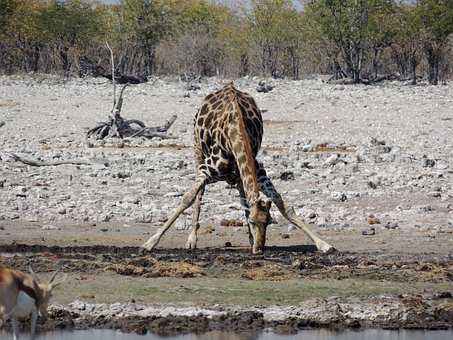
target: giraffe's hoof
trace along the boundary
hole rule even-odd
[[[254,249],[252,246],[252,255],[263,255],[264,252],[263,249],[259,248],[261,249]]]
[[[197,248],[197,240],[190,237],[189,238],[186,243],[185,247],[187,248],[185,249],[192,250]]]
[[[325,242],[323,242],[316,245],[319,251],[320,251],[326,254],[331,254],[337,251],[334,247]]]

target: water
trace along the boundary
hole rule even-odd
[[[298,339],[305,340],[408,340],[449,340],[453,339],[453,330],[423,331],[425,330],[385,330],[373,329],[369,330],[347,331],[338,332],[322,330],[304,330],[295,335],[279,335],[272,333],[240,334],[221,332],[211,332],[199,335],[194,334],[169,337],[163,337],[151,334],[147,335],[126,334],[112,330],[94,330],[72,331],[58,331],[39,334],[35,340],[159,340],[163,339],[186,340],[294,340]],[[12,335],[4,332],[0,332],[0,340],[7,340],[12,339]],[[18,339],[28,339],[29,335],[23,334]]]

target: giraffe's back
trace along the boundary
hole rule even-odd
[[[252,97],[248,94],[235,89],[231,83],[220,90],[209,95],[205,98],[195,117],[194,126],[194,146],[197,165],[214,181],[225,180],[229,182],[233,182],[237,179],[238,171],[232,149],[230,138],[228,138],[230,129],[238,117],[237,109],[242,115],[246,131],[250,141],[253,157],[257,154],[261,145],[263,134],[263,125],[261,113]]]

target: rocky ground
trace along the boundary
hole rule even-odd
[[[360,85],[354,86],[330,85],[317,80],[291,81],[274,81],[275,89],[268,93],[256,93],[257,80],[239,78],[236,82],[237,87],[252,94],[264,112],[265,131],[263,152],[259,155],[285,199],[297,208],[307,221],[324,228],[342,228],[365,227],[371,220],[379,227],[396,228],[431,229],[434,233],[451,230],[453,205],[452,171],[453,149],[453,86],[412,86],[396,83],[373,86]],[[184,84],[175,81],[158,79],[126,89],[123,116],[140,119],[150,126],[159,125],[174,113],[179,116],[171,132],[177,138],[167,141],[126,140],[121,142],[88,144],[84,137],[86,129],[105,119],[111,107],[112,89],[109,83],[96,79],[63,81],[56,78],[24,78],[2,77],[0,81],[0,119],[6,123],[1,129],[0,150],[14,152],[26,157],[45,160],[82,159],[92,161],[93,165],[46,167],[29,167],[13,161],[3,154],[0,184],[0,220],[49,224],[48,228],[58,227],[59,222],[81,223],[90,222],[151,223],[156,226],[161,223],[189,186],[194,175],[191,145],[193,116],[203,97],[221,86],[223,81],[211,78],[200,84],[200,90],[187,92]],[[221,183],[208,188],[203,210],[216,213],[202,213],[201,220],[205,223],[219,223],[222,218],[243,218],[236,193]],[[189,217],[178,221],[181,227],[189,224]]]
[[[399,327],[452,325],[453,231],[453,86],[412,86],[393,81],[372,86],[348,86],[327,84],[320,78],[300,81],[272,80],[273,91],[259,94],[256,89],[259,79],[243,78],[235,81],[236,87],[253,95],[263,112],[265,134],[260,158],[282,196],[319,233],[341,252],[320,257],[301,233],[288,227],[277,211],[273,210],[274,223],[270,226],[267,244],[270,248],[264,257],[256,258],[247,254],[248,239],[238,195],[224,183],[208,186],[202,207],[199,251],[190,253],[176,249],[184,246],[191,220],[190,208],[163,239],[156,253],[138,256],[138,248],[166,219],[194,178],[192,154],[192,119],[203,97],[222,86],[224,80],[208,79],[188,89],[186,84],[173,79],[153,79],[145,84],[131,86],[126,91],[122,114],[127,118],[140,119],[149,126],[160,125],[173,114],[179,115],[170,132],[174,138],[167,140],[112,140],[104,142],[87,141],[84,134],[99,121],[106,120],[112,104],[112,85],[100,79],[68,80],[46,76],[22,77],[2,76],[0,82],[0,240],[3,263],[25,269],[31,260],[40,272],[49,272],[57,260],[65,260],[65,270],[74,277],[66,290],[58,292],[56,302],[66,303],[79,299],[74,305],[54,306],[54,320],[71,312],[89,319],[80,309],[97,311],[116,307],[99,303],[126,302],[133,298],[139,303],[204,304],[217,311],[211,304],[298,305],[294,311],[301,319],[324,325],[317,317],[306,318],[300,310],[321,298],[328,305],[319,317],[333,316],[329,324],[353,325],[357,321],[361,325]],[[386,298],[402,307],[406,292],[411,293],[411,313],[397,308],[383,324],[355,314],[348,306],[360,300],[364,313],[369,316],[367,304],[387,305]],[[15,161],[8,152],[27,158],[44,161],[82,160],[91,164],[36,167]],[[146,307],[139,305],[121,305],[124,320]],[[270,325],[267,311],[259,311],[260,328]],[[137,329],[146,328],[157,314],[150,313]],[[254,307],[236,307],[237,313],[258,313]],[[405,321],[400,317],[418,312],[417,322]],[[228,294],[221,291],[226,281],[233,289]],[[119,328],[118,319],[106,318]],[[124,287],[115,294],[115,284]],[[102,320],[92,312],[93,320]],[[330,308],[339,308],[333,315]]]

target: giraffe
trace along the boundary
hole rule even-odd
[[[207,96],[196,114],[194,122],[194,149],[196,168],[196,179],[190,190],[185,193],[180,204],[163,226],[142,246],[144,250],[151,250],[157,245],[163,235],[171,226],[181,213],[193,205],[192,227],[186,243],[186,249],[195,249],[197,245],[200,211],[202,198],[206,185],[220,181],[225,181],[236,188],[239,192],[241,204],[244,209],[248,228],[250,245],[253,254],[259,254],[263,252],[266,239],[266,229],[271,219],[270,212],[271,204],[274,203],[280,212],[287,220],[307,234],[313,241],[320,251],[327,253],[335,249],[323,240],[304,223],[297,215],[292,207],[287,206],[269,178],[262,163],[257,161],[256,157],[261,145],[263,134],[263,123],[261,113],[253,97],[236,89],[233,81],[219,90]]]

